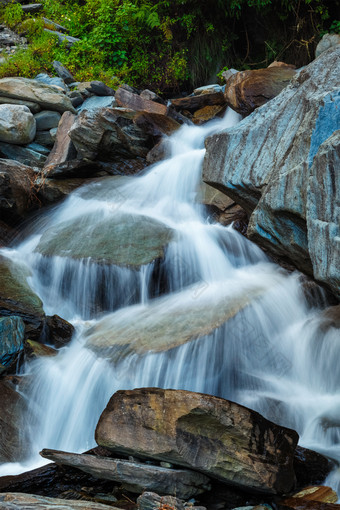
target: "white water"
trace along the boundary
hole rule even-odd
[[[120,179],[106,178],[80,189],[38,221],[29,237],[11,250],[3,250],[4,254],[27,264],[32,271],[30,284],[42,299],[46,314],[57,314],[75,324],[77,332],[70,346],[61,350],[56,358],[41,359],[25,367],[33,382],[26,392],[31,408],[26,421],[31,434],[30,453],[28,463],[1,466],[0,474],[11,474],[40,463],[38,453],[43,447],[72,451],[83,451],[93,446],[95,425],[110,396],[117,390],[146,386],[179,388],[209,393],[231,399],[254,409],[276,422],[294,428],[300,435],[300,443],[340,461],[340,368],[338,362],[340,351],[338,333],[335,329],[321,330],[320,311],[308,306],[297,274],[289,275],[268,260],[261,251],[230,227],[226,228],[208,221],[204,207],[195,202],[204,154],[204,137],[229,127],[238,121],[238,115],[229,111],[225,119],[212,122],[203,127],[184,127],[172,137],[172,158],[151,168],[143,176]],[[43,231],[75,217],[80,220],[90,214],[95,229],[96,221],[118,213],[127,212],[152,217],[172,228],[177,234],[167,249],[161,271],[153,263],[138,270],[95,264],[89,259],[81,261],[59,256],[48,259],[34,252]],[[192,308],[206,306],[215,300],[238,300],[247,296],[251,302],[212,333],[164,352],[130,353],[113,364],[84,347],[86,332],[93,326],[104,327],[106,321],[116,321],[119,314],[134,323],[137,312],[147,316],[154,309],[149,303],[159,303],[159,316],[153,317],[157,328],[157,320],[174,305]],[[338,473],[333,473],[328,482],[337,487]],[[167,294],[161,298],[157,297],[165,280]],[[105,320],[100,322],[102,315],[98,310],[105,310]]]

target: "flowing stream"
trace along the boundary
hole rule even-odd
[[[99,417],[115,390],[151,386],[184,389],[208,393],[230,399],[256,410],[273,421],[298,430],[301,444],[340,461],[340,344],[337,329],[324,327],[321,312],[326,305],[321,292],[318,304],[308,305],[299,273],[289,274],[269,260],[263,252],[233,229],[213,222],[198,199],[201,177],[205,137],[233,125],[239,121],[237,113],[228,111],[224,119],[213,121],[202,127],[183,127],[171,137],[171,156],[165,161],[152,166],[142,175],[135,177],[110,177],[97,180],[73,192],[64,202],[41,216],[23,242],[1,253],[28,265],[31,271],[29,283],[42,300],[46,314],[57,314],[76,325],[76,333],[70,345],[60,350],[57,357],[38,359],[25,367],[29,382],[24,389],[31,410],[25,420],[30,434],[28,463],[5,465],[0,468],[0,474],[10,474],[38,465],[38,453],[43,447],[81,452],[94,446],[94,430]],[[165,257],[145,262],[147,256],[161,249]],[[126,227],[132,246],[130,251],[123,233],[127,220],[132,227]],[[333,472],[328,481],[336,488],[338,481],[338,472]],[[134,257],[138,262],[126,265],[121,256]],[[146,255],[143,251],[143,228],[147,228]],[[151,233],[165,237],[160,248]],[[97,246],[104,254],[93,253]]]

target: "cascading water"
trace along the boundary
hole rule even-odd
[[[100,179],[72,193],[64,203],[45,214],[27,239],[11,249],[3,250],[3,254],[28,265],[32,273],[29,283],[43,301],[46,313],[60,315],[74,324],[77,332],[70,346],[61,349],[57,357],[37,360],[26,367],[31,383],[24,390],[31,407],[26,421],[30,429],[30,466],[37,462],[38,453],[43,447],[81,452],[93,446],[95,425],[110,396],[117,390],[146,386],[187,389],[221,396],[251,407],[273,421],[297,429],[302,444],[340,461],[339,366],[337,362],[340,348],[335,328],[323,328],[320,310],[308,305],[297,274],[288,274],[270,261],[261,251],[230,227],[226,228],[208,220],[206,210],[197,200],[206,136],[231,126],[238,121],[238,115],[230,110],[223,120],[213,121],[203,127],[182,127],[171,139],[172,154],[169,159],[153,166],[143,176]],[[163,257],[153,257],[146,263],[141,249],[144,242],[152,254],[163,250]],[[110,238],[112,230],[125,248],[114,248]],[[137,262],[121,261],[122,249],[129,257],[132,249]],[[1,475],[18,471],[18,465],[1,467]],[[164,237],[160,248],[151,234]],[[329,481],[336,487],[338,476],[334,472]],[[127,252],[124,228],[129,234]]]

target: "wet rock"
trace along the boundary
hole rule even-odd
[[[182,98],[176,99],[172,99],[171,103],[176,109],[193,111],[201,109],[207,106],[225,105],[226,103],[224,96],[222,92],[210,92],[202,94],[189,96]]]
[[[208,206],[212,206],[218,208],[222,213],[236,203],[232,199],[225,194],[214,188],[202,182],[197,196],[197,201],[203,204]]]
[[[200,109],[195,111],[193,118],[194,122],[200,124],[211,120],[217,116],[222,116],[225,111],[226,107],[223,105],[216,105],[214,106],[206,106]]]
[[[69,132],[73,124],[76,117],[70,112],[65,112],[62,116],[59,123],[54,145],[44,165],[44,174],[48,176],[53,171],[54,167],[57,167],[62,164],[76,158],[77,153],[73,143],[69,135]]]
[[[43,110],[34,116],[34,117],[36,121],[37,130],[40,131],[44,131],[49,130],[53,128],[58,127],[59,122],[61,118],[61,114],[57,112],[53,111]]]
[[[328,308],[323,311],[322,315],[323,323],[322,327],[324,328],[328,328],[333,327],[337,329],[340,329],[340,305],[336,306],[333,306]]]
[[[180,124],[172,118],[165,115],[162,115],[150,113],[140,113],[135,116],[134,121],[135,125],[142,129],[143,132],[154,137],[160,137],[165,134],[169,136],[175,132],[176,130],[180,128]]]
[[[95,436],[98,444],[117,452],[168,461],[197,470],[224,482],[256,491],[272,493],[285,493],[294,487],[293,456],[298,437],[295,431],[281,427],[270,422],[257,413],[230,401],[202,394],[178,390],[166,390],[155,388],[143,388],[129,391],[119,391],[112,396],[97,425]]]
[[[52,357],[57,355],[58,351],[46,345],[44,345],[38,342],[28,339],[25,343],[25,354],[30,358]]]
[[[332,505],[337,502],[338,498],[337,493],[329,487],[323,486],[314,486],[308,487],[303,490],[284,500],[279,504],[279,508],[289,508],[299,510],[313,508],[316,510],[326,509],[332,510],[334,506],[334,508],[340,508],[340,505]],[[318,505],[319,502],[322,505]]]
[[[15,390],[11,384],[0,380],[0,462],[19,462],[25,459],[30,454],[25,446],[27,439],[24,426],[24,415],[27,410],[26,401]]]
[[[5,143],[0,143],[0,155],[10,160],[15,161],[24,165],[28,167],[33,167],[42,168],[46,161],[47,157],[39,152],[33,150],[27,146],[23,147]]]
[[[263,105],[276,96],[287,86],[296,73],[293,69],[285,67],[273,67],[264,69],[243,71],[233,75],[227,80],[224,94],[227,105],[237,112],[245,116],[250,114],[257,108]]]
[[[146,155],[150,147],[149,138],[144,132],[133,123],[136,112],[123,108],[103,108],[103,109],[91,111],[82,111],[76,119],[69,133],[69,135],[81,157],[92,160],[96,159],[100,155],[101,160],[125,157],[147,156]]]
[[[332,204],[336,203],[339,191],[331,166],[339,160],[338,131],[339,127],[338,105],[340,100],[337,71],[340,65],[340,45],[326,52],[299,73],[289,86],[284,89],[281,94],[236,126],[224,132],[208,138],[206,142],[207,150],[204,166],[203,179],[231,197],[251,215],[247,236],[275,255],[286,257],[301,271],[318,276],[335,294],[339,292],[338,277],[334,271],[339,254],[336,212]],[[322,246],[326,241],[329,246],[326,261],[320,260],[320,254],[326,255]]]
[[[62,92],[57,90],[56,88],[38,81],[25,78],[2,78],[0,81],[0,97],[9,97],[14,99],[27,100],[38,104],[41,108],[60,112],[69,111],[76,113],[69,98]]]
[[[9,224],[13,225],[20,220],[35,206],[32,194],[34,184],[35,174],[31,168],[16,161],[5,159],[0,159],[0,208],[1,218]]]
[[[199,473],[183,469],[169,469],[152,465],[91,455],[69,453],[53,450],[44,449],[40,454],[44,457],[59,464],[77,468],[97,478],[110,480],[122,483],[125,488],[131,492],[140,494],[144,490],[150,490],[159,492],[161,494],[176,495],[181,498],[190,498],[209,489],[209,478]]]
[[[105,504],[96,503],[91,501],[88,502],[83,500],[80,501],[67,499],[52,498],[44,496],[16,493],[4,493],[0,495],[0,504],[2,509],[7,510],[27,510],[33,508],[36,510],[51,510],[55,509],[70,510],[107,510],[108,506]],[[111,506],[109,507],[115,509],[115,507]]]
[[[7,317],[0,317],[0,366],[7,368],[11,366],[16,360],[18,356],[23,350],[24,345],[23,343],[24,339],[25,325],[21,318],[16,316],[11,316]]]
[[[45,205],[53,204],[65,198],[73,191],[79,187],[86,183],[86,179],[82,178],[67,178],[63,179],[41,178],[37,178],[36,183],[37,195],[39,199]]]
[[[318,453],[300,446],[297,446],[294,456],[294,469],[297,481],[297,488],[304,487],[311,484],[321,484],[334,467],[334,463],[322,455]]]
[[[63,66],[61,62],[55,60],[52,64],[56,72],[61,79],[68,85],[74,82],[75,82],[75,80],[73,76],[70,72],[65,66]],[[67,32],[67,28],[55,24],[55,28],[60,32],[64,33]],[[50,22],[44,18],[43,18],[46,22]]]
[[[17,105],[24,106],[28,107],[33,114],[38,113],[41,109],[39,105],[30,101],[26,101],[18,99],[15,99],[7,97],[1,97],[0,95],[0,105],[4,105],[2,104],[9,105]]]
[[[73,325],[68,322],[57,315],[52,316],[47,316],[45,323],[45,341],[50,344],[51,344],[57,348],[61,348],[68,344],[71,340],[74,333],[74,329]]]
[[[340,44],[340,34],[338,34],[326,33],[322,38],[318,44],[315,51],[315,56],[316,58],[320,56],[323,52],[328,50],[330,48]]]
[[[120,87],[116,92],[115,96],[118,106],[128,108],[137,112],[145,112],[151,114],[163,115],[167,115],[168,111],[168,107],[166,105],[156,102],[152,100],[146,99],[139,95],[129,91],[122,87]]]
[[[132,353],[142,355],[148,352],[158,352],[167,351],[191,341],[208,335],[233,317],[250,303],[252,299],[262,294],[265,290],[266,286],[253,285],[249,282],[245,287],[241,287],[231,295],[226,287],[221,289],[221,285],[202,282],[192,286],[179,293],[175,293],[170,296],[154,299],[147,305],[137,305],[132,308],[121,309],[116,313],[112,313],[101,320],[86,333],[86,346],[100,355],[110,359],[115,363],[120,359]],[[130,321],[133,313],[134,320]]]
[[[36,122],[31,112],[27,106],[20,105],[2,104],[0,107],[0,141],[12,144],[26,144],[32,142],[36,133]]]
[[[137,268],[164,256],[164,247],[169,243],[173,236],[172,230],[160,222],[149,217],[116,211],[112,217],[94,220],[92,215],[84,215],[73,220],[64,222],[59,225],[45,231],[36,249],[40,253],[46,256],[58,255],[64,257],[71,257],[79,259],[91,257],[92,261],[123,266],[128,266]]]
[[[167,138],[163,138],[149,151],[146,157],[146,161],[150,164],[153,164],[163,160],[169,157],[170,155],[171,149],[171,145],[168,139]]]

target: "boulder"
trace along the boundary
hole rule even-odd
[[[333,167],[339,163],[339,135],[340,119],[338,112],[340,97],[338,86],[338,73],[340,65],[340,45],[321,54],[319,58],[303,69],[279,95],[236,126],[206,139],[207,152],[204,162],[203,180],[224,192],[242,206],[250,216],[247,236],[275,255],[286,257],[300,270],[313,275],[328,286],[333,293],[339,295],[339,274],[334,271],[339,262],[339,235],[337,213],[334,206],[339,199],[339,189]],[[327,243],[328,254],[322,246]]]
[[[164,137],[149,151],[146,157],[146,161],[150,164],[153,164],[165,159],[169,157],[171,152],[171,143],[170,143],[168,138]]]
[[[25,433],[24,420],[24,415],[27,410],[26,401],[20,394],[15,391],[14,386],[8,382],[0,381],[0,462],[19,462],[25,459],[29,454],[26,442],[27,438]]]
[[[52,64],[56,72],[61,79],[68,85],[75,82],[76,81],[72,74],[71,74],[65,66],[63,66],[61,62],[55,60]],[[58,25],[54,24],[54,28],[60,32],[64,33],[68,30],[60,25]],[[50,20],[46,20],[44,17],[45,22],[51,23]]]
[[[59,77],[51,76],[45,73],[39,73],[34,79],[38,81],[44,83],[53,87],[57,92],[62,93],[66,93],[68,89],[63,80]]]
[[[340,505],[332,505],[338,501],[337,493],[329,487],[323,486],[312,486],[304,489],[279,503],[279,508],[287,509],[286,508],[301,510],[308,509],[321,510],[332,510],[336,508],[340,509]]]
[[[243,71],[232,75],[226,82],[226,87],[224,95],[226,104],[239,113],[246,116],[279,94],[289,83],[297,72],[289,67],[279,67],[275,66],[264,69]]]
[[[328,50],[328,49],[340,44],[340,34],[330,33],[326,33],[322,38],[318,44],[315,51],[315,58],[319,57],[324,51]]]
[[[321,484],[334,467],[334,463],[322,455],[318,453],[300,446],[297,446],[294,457],[294,469],[297,481],[297,487],[300,488],[313,484]]]
[[[223,92],[223,87],[217,84],[210,84],[212,85],[203,86],[195,89],[193,92],[194,95],[198,95],[210,93],[215,92]]]
[[[9,97],[14,99],[27,100],[38,104],[42,109],[53,110],[62,113],[66,111],[76,112],[69,98],[61,91],[54,87],[35,80],[24,78],[2,78],[0,81],[0,97]]]
[[[200,109],[195,111],[193,116],[193,120],[196,124],[200,124],[211,120],[217,116],[222,116],[225,111],[226,107],[225,105],[216,105],[212,106],[206,106]]]
[[[34,117],[36,121],[37,132],[38,131],[44,131],[49,130],[53,128],[58,127],[59,122],[61,118],[61,114],[55,111],[53,111],[43,110],[35,115]]]
[[[48,343],[52,345],[57,348],[61,348],[67,345],[71,340],[74,333],[74,329],[73,325],[68,322],[57,315],[52,316],[46,316],[45,327],[44,332],[45,336],[44,340]]]
[[[293,454],[299,437],[295,431],[281,427],[267,420],[257,413],[237,404],[217,397],[180,390],[167,390],[156,388],[143,388],[133,390],[116,392],[111,398],[98,423],[95,435],[97,443],[115,452],[167,461],[196,470],[224,482],[251,490],[274,494],[287,492],[293,488],[295,481],[293,466]]]
[[[99,219],[90,214],[85,214],[72,220],[66,221],[45,231],[35,251],[47,256],[57,256],[81,259],[91,257],[93,262],[138,268],[164,256],[164,249],[173,237],[173,231],[162,223],[149,217],[116,211],[113,215]]]
[[[36,122],[33,115],[28,107],[22,105],[0,104],[0,141],[12,144],[26,144],[32,142],[36,133]]]
[[[37,183],[39,194],[42,190],[43,194],[45,189],[46,192],[52,191],[53,184],[44,181],[45,177],[56,180],[69,180],[74,178],[83,179],[94,175],[102,169],[100,162],[86,159],[70,159],[72,160],[48,165],[44,169],[42,175],[42,179],[37,178]],[[66,185],[64,185],[59,182],[59,184],[54,184],[55,192],[57,186],[63,193],[70,188]],[[70,147],[72,148],[73,143]]]
[[[52,147],[54,143],[55,139],[55,136],[52,136],[51,132],[53,131],[54,134],[54,129],[50,129],[52,130],[43,131],[36,132],[35,143],[37,143],[47,147]]]
[[[156,493],[145,491],[137,499],[138,510],[159,510],[161,506],[165,506],[170,510],[170,508],[174,510],[185,510],[184,501],[176,497],[170,496],[161,496]]]
[[[154,113],[141,112],[136,115],[134,119],[135,125],[139,127],[145,133],[154,137],[160,137],[164,135],[170,136],[172,134],[178,129],[180,128],[180,124],[172,118],[165,115],[154,114]]]
[[[154,92],[148,89],[144,89],[140,94],[140,97],[143,99],[148,99],[146,100],[154,101],[161,104],[166,104],[166,101],[165,101],[159,96]]]
[[[48,346],[32,340],[28,339],[25,343],[25,354],[30,358],[52,357],[57,355],[59,351]]]
[[[47,178],[43,177],[36,180],[37,195],[42,204],[47,205],[55,203],[65,198],[73,191],[87,182],[85,178],[66,178],[61,179]]]
[[[18,356],[23,350],[24,345],[23,343],[24,339],[25,325],[21,318],[16,316],[11,316],[7,317],[0,317],[0,363],[2,367],[9,368],[16,360]]]
[[[19,105],[28,107],[33,114],[37,113],[41,110],[40,106],[36,103],[29,101],[28,101],[6,97],[1,97],[0,95],[0,105],[6,104],[7,105]]]
[[[0,159],[0,210],[1,218],[8,223],[13,225],[19,220],[24,218],[27,213],[35,206],[32,194],[34,185],[35,174],[31,168],[15,161],[4,159]]]
[[[53,461],[60,465],[64,465],[76,468],[89,474],[96,478],[110,480],[121,483],[125,489],[131,492],[139,494],[146,490],[157,491],[159,494],[177,496],[181,498],[188,499],[210,489],[208,477],[196,472],[184,469],[171,469],[143,463],[84,454],[67,453],[60,451],[44,449],[40,454],[42,457]]]
[[[124,88],[120,87],[116,92],[115,96],[118,106],[126,108],[133,110],[137,112],[145,112],[151,114],[163,115],[167,115],[168,111],[168,107],[164,104],[147,99]]]
[[[26,510],[30,509],[39,510],[60,510],[58,509],[67,510],[108,510],[108,505],[106,504],[96,503],[92,501],[84,501],[83,499],[80,501],[68,499],[53,498],[49,497],[29,494],[15,493],[4,493],[0,495],[0,505],[3,510]],[[118,510],[115,506],[110,506],[111,509]]]
[[[13,161],[20,163],[25,166],[30,167],[42,168],[46,161],[47,157],[39,152],[29,147],[30,146],[23,147],[6,143],[0,142],[0,155]]]
[[[178,110],[186,110],[193,111],[201,109],[207,106],[226,105],[226,101],[222,92],[218,91],[219,92],[208,92],[203,94],[187,96],[182,98],[174,99],[171,100],[171,104]]]
[[[76,158],[76,150],[69,136],[69,132],[75,120],[75,115],[70,112],[64,112],[61,118],[59,123],[55,142],[53,148],[45,162],[44,169],[44,173],[48,176],[50,170],[59,165],[66,162]]]
[[[34,13],[39,11],[43,8],[43,4],[39,3],[32,3],[34,4],[29,4],[23,5],[21,6],[24,13]]]
[[[123,108],[103,108],[99,110],[86,110],[81,112],[76,119],[69,133],[69,135],[81,157],[87,159],[94,160],[99,155],[102,160],[125,157],[132,158],[138,156],[145,157],[150,147],[149,138],[144,132],[132,122],[137,112]]]
[[[92,96],[84,100],[83,102],[83,99],[80,104],[81,104],[80,108],[77,110],[80,112],[84,110],[97,110],[103,108],[111,108],[116,106],[116,101],[114,96]]]

